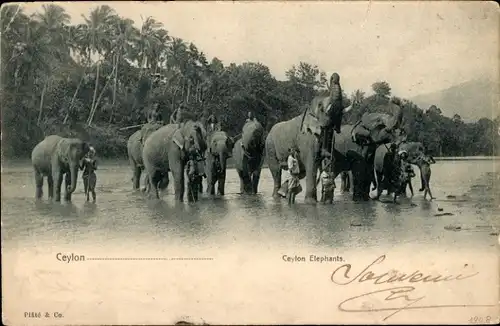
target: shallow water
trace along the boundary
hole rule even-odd
[[[81,180],[71,203],[50,203],[46,198],[46,186],[43,202],[34,202],[34,178],[30,166],[12,166],[2,169],[2,257],[3,272],[10,280],[6,287],[35,306],[60,307],[69,300],[80,302],[72,311],[72,320],[50,322],[91,323],[166,323],[182,315],[213,318],[207,322],[264,323],[336,322],[317,306],[318,319],[307,319],[313,311],[304,308],[303,300],[313,300],[305,284],[296,289],[299,275],[317,275],[320,271],[308,264],[300,273],[296,269],[281,283],[277,281],[283,268],[283,255],[342,255],[347,260],[373,261],[371,254],[390,252],[399,259],[398,266],[406,259],[424,259],[421,255],[440,257],[441,253],[463,255],[468,251],[472,256],[489,255],[488,266],[495,266],[497,235],[499,226],[499,173],[497,161],[482,160],[478,161],[439,161],[432,166],[431,187],[436,201],[423,200],[418,177],[413,180],[415,197],[401,198],[399,205],[392,204],[390,196],[382,196],[382,202],[353,203],[350,195],[336,192],[334,205],[303,205],[303,193],[298,195],[296,204],[292,206],[272,198],[272,178],[267,168],[262,171],[259,194],[255,196],[239,196],[239,180],[234,170],[228,170],[225,197],[208,198],[205,193],[198,203],[175,203],[171,185],[160,200],[148,200],[142,194],[131,192],[131,173],[128,165],[108,163],[98,167],[97,204],[85,203]],[[87,258],[163,258],[207,258],[207,260],[149,261],[91,261]],[[86,262],[66,264],[56,260],[57,252],[85,255]],[[278,299],[290,290],[299,298],[295,302]],[[29,279],[31,291],[20,291],[25,279]],[[231,311],[222,317],[213,312],[222,307]],[[241,319],[243,302],[247,305],[247,319]],[[232,286],[231,296],[221,289],[224,284]],[[191,309],[194,296],[205,298]],[[11,320],[27,321],[12,312]],[[49,292],[47,285],[56,281],[58,285]],[[273,287],[278,298],[265,293]],[[448,226],[461,226],[460,231],[450,231]],[[356,322],[357,316],[351,315],[345,321]],[[376,317],[370,316],[372,324],[380,322]],[[261,305],[250,303],[257,296]],[[43,299],[48,290],[52,299]],[[152,299],[155,303],[143,313]],[[499,295],[493,292],[488,295],[494,299]],[[24,311],[10,306],[11,311]],[[117,309],[125,315],[117,317]],[[262,305],[271,311],[262,312]],[[96,316],[89,311],[100,311]],[[202,270],[208,271],[204,278]]]

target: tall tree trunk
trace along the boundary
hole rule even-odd
[[[63,124],[66,124],[69,117],[69,115],[73,107],[75,99],[86,75],[86,71],[84,71],[84,72],[75,91],[71,101],[70,106],[67,111],[66,115],[64,119]]]
[[[39,126],[41,122],[42,114],[43,110],[44,98],[47,87],[48,81],[48,79],[47,79],[44,84],[43,90],[42,91],[40,104],[39,109],[39,114],[37,124]]]
[[[91,107],[89,117],[87,121],[87,124],[90,125],[90,120],[94,107],[97,95],[98,84],[99,78],[99,71],[100,63],[98,60],[97,65],[97,69],[95,85],[94,93]]]
[[[186,102],[187,103],[189,103],[190,93],[191,87],[191,83],[189,80],[187,86]]]
[[[90,126],[92,122],[94,116],[99,103],[109,83],[109,82],[114,74],[114,71],[115,67],[114,67],[112,72],[111,73],[108,77],[106,82],[98,98],[95,103],[94,108],[89,117],[88,121],[88,125]]]
[[[119,61],[119,57],[118,52],[115,56],[115,69],[114,80],[113,97],[112,102],[113,108],[113,110],[116,102],[117,82],[118,70]]]

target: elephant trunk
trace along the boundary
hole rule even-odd
[[[70,189],[67,190],[69,194],[72,194],[76,189],[77,179],[78,175],[79,163],[77,159],[75,162],[70,162],[70,168],[71,180],[71,184]]]

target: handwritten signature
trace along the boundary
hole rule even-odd
[[[357,296],[351,297],[341,302],[338,306],[339,310],[345,312],[370,312],[393,311],[382,320],[385,321],[404,310],[469,307],[493,307],[496,305],[415,305],[426,297],[424,296],[418,296],[412,293],[417,288],[408,285],[406,286],[398,286],[365,293]],[[385,260],[386,256],[383,254],[352,278],[350,274],[352,268],[351,264],[344,264],[334,270],[331,276],[331,281],[338,285],[344,286],[352,283],[356,281],[360,283],[371,281],[374,285],[400,283],[406,281],[410,283],[435,283],[442,282],[459,281],[477,276],[478,272],[467,275],[426,275],[418,270],[409,274],[405,273],[399,273],[395,271],[378,274],[374,273],[370,269],[374,264],[379,264]],[[377,308],[372,306],[368,307],[367,302],[379,302],[383,300],[385,302],[394,302],[395,306]],[[344,271],[343,276],[340,271]]]

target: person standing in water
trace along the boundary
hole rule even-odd
[[[336,186],[333,174],[331,170],[331,159],[325,157],[322,161],[322,171],[320,175],[321,187],[321,202],[326,203],[333,204],[334,192]]]
[[[300,171],[299,162],[299,151],[297,147],[293,146],[293,147],[289,149],[289,155],[287,161],[288,172],[289,174],[288,178],[283,185],[279,193],[283,196],[284,194],[288,200],[288,204],[294,204],[296,195],[302,191],[299,178]]]
[[[82,177],[84,185],[84,189],[86,197],[87,203],[89,200],[89,193],[92,193],[93,202],[96,203],[96,194],[95,190],[96,182],[96,175],[95,171],[97,170],[97,165],[95,157],[96,152],[94,148],[90,147],[89,151],[82,161],[80,168],[83,172]]]
[[[421,180],[423,184],[424,192],[424,199],[426,199],[427,195],[428,193],[430,197],[430,200],[435,199],[432,194],[430,187],[431,170],[430,165],[436,162],[434,160],[432,157],[428,157],[423,155],[418,158],[419,162],[418,166],[419,165],[421,173]]]

